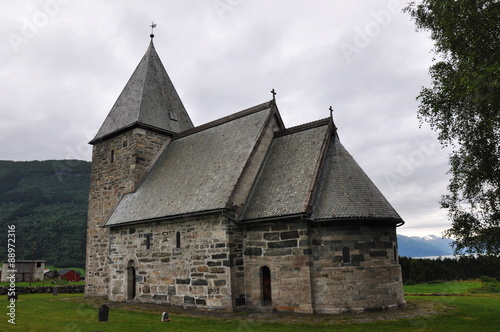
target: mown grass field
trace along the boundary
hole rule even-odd
[[[273,315],[250,315],[246,313],[240,313],[229,315],[216,314],[194,315],[186,311],[177,312],[172,308],[170,314],[171,322],[160,322],[162,308],[144,308],[140,305],[114,307],[110,304],[109,322],[97,322],[98,302],[84,298],[82,294],[61,294],[57,296],[42,294],[20,295],[16,305],[16,325],[8,323],[8,302],[5,296],[0,299],[0,331],[62,331],[83,332],[99,330],[108,332],[117,331],[281,331],[435,331],[498,331],[500,324],[500,296],[492,294],[457,294],[457,296],[410,296],[406,298],[408,305],[407,309],[363,314],[348,314],[323,316],[280,314],[278,319],[273,319]],[[444,289],[443,293],[451,293],[450,289],[458,289],[457,285],[444,284],[439,284]],[[423,308],[429,312],[424,316],[411,317],[412,313]]]
[[[479,281],[451,281],[453,282],[431,283],[411,285],[405,285],[404,290],[405,294],[418,294],[429,293],[452,294],[457,294],[470,293],[472,289],[478,288],[482,286],[482,283]]]

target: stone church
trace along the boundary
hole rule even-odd
[[[148,302],[203,309],[234,310],[276,310],[306,313],[333,313],[405,306],[398,254],[396,228],[405,223],[342,145],[331,117],[289,128],[285,127],[274,99],[199,126],[194,126],[155,49],[152,38],[149,47],[94,138],[88,219],[86,296],[106,297],[110,300]]]

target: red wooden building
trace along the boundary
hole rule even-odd
[[[60,269],[58,272],[60,278],[63,279],[68,280],[66,281],[76,282],[80,281],[80,274],[76,271],[72,269]]]

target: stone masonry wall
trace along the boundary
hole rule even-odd
[[[397,245],[396,228],[392,225],[378,225],[371,221],[370,223],[352,222],[343,224],[333,223],[316,223],[311,226],[311,244],[313,263],[312,268],[313,290],[315,302],[315,312],[322,313],[335,313],[347,311],[363,311],[368,309],[389,308],[404,306],[401,269],[397,259]]]
[[[246,305],[245,284],[245,269],[243,253],[243,233],[241,228],[232,221],[230,221],[227,230],[228,238],[228,242],[226,245],[229,249],[229,260],[231,280],[231,285],[232,305],[233,309]]]
[[[235,301],[232,297],[232,284],[231,271],[235,269],[241,274],[243,267],[241,256],[242,245],[229,240],[231,236],[237,236],[230,221],[220,213],[209,215],[179,219],[111,229],[110,246],[110,300],[122,301],[127,299],[127,266],[133,263],[136,273],[136,301],[164,303],[176,306],[231,310]],[[180,232],[180,248],[177,248],[177,232]],[[236,288],[243,286],[241,282]]]
[[[17,287],[15,292],[17,295],[26,294],[45,293],[49,293],[53,294],[54,288],[58,288],[57,289],[58,294],[69,293],[82,293],[84,290],[84,285],[66,285],[62,286],[33,286]],[[8,287],[0,287],[0,295],[6,295],[10,292]]]
[[[89,192],[89,202],[87,236],[86,268],[87,274],[85,296],[108,296],[107,285],[110,279],[107,269],[108,263],[107,259],[108,251],[109,229],[101,228],[109,214],[114,208],[124,194],[133,191],[158,152],[169,138],[160,134],[137,128],[94,145],[92,162],[91,181]]]
[[[246,280],[247,308],[286,310],[305,313],[313,313],[313,304],[311,296],[310,254],[307,223],[303,221],[284,220],[274,224],[260,224],[253,226],[247,226],[244,235],[244,251]],[[267,305],[263,303],[263,290],[261,270],[265,265],[270,269],[271,279],[271,288],[272,302]]]

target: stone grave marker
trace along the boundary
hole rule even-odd
[[[168,316],[168,312],[164,312],[163,311],[161,320],[165,322],[170,321],[171,321]]]
[[[101,305],[103,306],[99,307],[98,316],[98,321],[100,322],[104,321],[108,321],[109,311],[109,307],[106,305]]]

